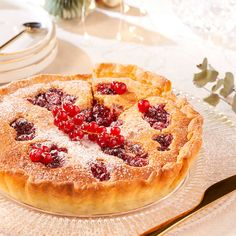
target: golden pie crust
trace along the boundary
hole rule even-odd
[[[171,90],[171,85],[170,81],[166,79],[162,76],[157,75],[153,73],[145,71],[136,66],[130,65],[126,66],[118,64],[99,64],[95,69],[93,74],[92,81],[92,87],[95,99],[101,102],[106,106],[110,108],[115,105],[120,106],[125,110],[136,103],[140,100],[153,95],[163,95]],[[107,95],[102,95],[98,93],[96,88],[97,84],[101,83],[105,83],[109,82],[115,78],[116,82],[117,81],[125,83],[128,89],[128,92],[122,95],[111,96]]]
[[[197,155],[202,143],[202,118],[184,98],[177,98],[171,92],[171,83],[163,77],[143,70],[133,65],[101,64],[94,69],[93,75],[76,75],[72,76],[50,75],[41,75],[21,81],[17,81],[5,86],[0,89],[0,171],[0,190],[19,201],[47,211],[72,215],[80,215],[103,214],[128,211],[156,201],[172,191],[185,176],[191,163]],[[105,154],[101,151],[99,146],[86,140],[73,142],[53,125],[53,115],[46,109],[29,103],[26,99],[52,87],[61,89],[68,94],[77,95],[76,105],[83,109],[91,107],[93,99],[99,100],[107,106],[120,105],[122,109],[119,119],[123,121],[121,132],[128,140],[140,144],[148,154],[149,165],[141,167],[128,166],[121,158]],[[38,142],[52,142],[68,149],[67,160],[64,166],[57,168],[50,168],[40,163],[32,162],[29,157],[30,144]],[[137,107],[137,102],[142,98],[148,99],[151,105],[163,103],[171,118],[169,126],[161,131],[154,129],[143,118]],[[19,117],[25,117],[36,126],[36,137],[29,141],[15,141],[16,132],[9,124]],[[120,95],[99,95],[96,90],[96,83],[115,80],[125,82],[128,88],[128,94]],[[109,168],[112,177],[106,181],[100,181],[93,176],[87,165],[88,161],[102,159]],[[173,140],[168,151],[158,151],[158,143],[151,138],[161,133],[173,134]]]

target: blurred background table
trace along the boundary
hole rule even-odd
[[[90,73],[93,65],[99,62],[114,62],[128,64],[136,64],[144,68],[166,76],[173,83],[173,87],[192,94],[197,97],[202,98],[209,94],[206,91],[195,87],[192,82],[193,74],[197,72],[196,64],[200,63],[204,57],[208,58],[210,63],[221,72],[232,71],[236,76],[236,52],[232,40],[232,46],[229,41],[227,45],[210,43],[206,39],[197,33],[181,21],[176,13],[176,6],[172,6],[174,1],[166,0],[151,0],[147,1],[141,0],[126,0],[123,9],[117,8],[111,9],[97,8],[88,16],[84,22],[75,19],[66,21],[56,20],[59,45],[57,57],[51,65],[45,69],[42,73],[60,73],[64,74],[79,73]],[[170,235],[236,235],[236,228],[235,224],[236,212],[236,192],[223,198],[214,213],[207,217],[207,212],[196,215],[190,223],[186,223]],[[232,112],[230,107],[221,102],[217,109],[228,116],[236,122],[236,114]],[[19,0],[24,4],[25,2],[39,6],[44,2],[40,0]],[[227,146],[224,154],[227,156]],[[231,165],[236,165],[236,161]]]

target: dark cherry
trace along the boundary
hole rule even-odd
[[[47,103],[53,105],[60,105],[61,103],[61,97],[63,96],[63,92],[59,90],[55,89],[49,89],[44,95]]]
[[[102,149],[104,153],[105,153],[109,155],[117,156],[117,157],[121,158],[125,155],[125,151],[124,146],[119,146],[121,147],[109,148],[110,147],[105,147]]]
[[[98,125],[107,127],[111,125],[112,122],[117,120],[117,116],[108,108],[101,104],[98,103],[94,105],[92,111],[94,119]]]
[[[84,116],[84,121],[89,122],[87,123],[94,121],[93,112],[92,114],[92,109],[88,108],[89,109],[85,109],[80,112],[80,114]]]
[[[116,81],[111,82],[113,83],[99,83],[96,88],[98,93],[104,95],[114,95],[118,94],[121,95],[125,93],[126,91],[127,93],[127,87],[125,83]]]
[[[113,95],[117,93],[111,88],[111,83],[99,83],[97,86],[97,91],[99,94],[108,95]]]
[[[53,153],[53,151],[51,154],[52,158],[52,162],[48,163],[47,166],[51,168],[55,168],[62,167],[64,162],[64,158],[60,156],[58,152]]]
[[[32,140],[35,136],[35,128],[33,123],[28,121],[27,119],[22,118],[18,118],[18,119],[11,123],[11,127],[15,129],[17,133],[15,140],[16,139],[18,141],[23,141]]]
[[[154,138],[152,139],[156,141],[160,144],[160,147],[157,149],[160,151],[164,151],[169,150],[169,147],[173,139],[173,135],[171,134],[161,134],[157,136],[152,137]]]
[[[63,94],[62,98],[61,96],[61,101],[62,105],[64,103],[71,103],[71,104],[75,103],[76,99],[76,97],[75,96],[64,93]]]
[[[51,111],[52,110],[57,106],[59,106],[63,104],[64,103],[69,103],[73,104],[75,102],[76,98],[77,97],[64,93],[62,90],[54,88],[50,88],[50,89],[43,93],[40,93],[33,98],[28,98],[28,101],[35,105],[37,105],[41,107],[45,107],[47,109]]]
[[[170,121],[169,120],[170,116],[168,112],[164,109],[165,107],[165,105],[163,104],[159,104],[161,105],[153,106],[149,107],[148,111],[144,113],[143,118],[145,120],[150,124],[150,126],[154,128],[155,129],[161,130],[167,127],[168,126]]]
[[[125,143],[125,145],[122,145],[114,148],[108,147],[106,147],[102,148],[103,152],[110,155],[117,156],[117,157],[122,159],[125,163],[131,166],[140,167],[148,165],[148,155],[142,148],[139,144],[133,144],[129,142],[130,143]]]
[[[141,158],[147,158],[148,155],[139,144],[134,144],[130,142],[127,142],[125,146],[126,152],[126,153],[135,154],[136,157]]]
[[[138,167],[142,167],[148,165],[148,159],[137,157],[136,156],[134,157],[131,155],[127,155],[127,154],[122,158],[125,162],[125,163],[131,166]]]
[[[93,175],[93,176],[101,181],[106,181],[110,179],[110,175],[109,171],[108,171],[106,166],[105,163],[100,161],[101,162],[91,163],[90,168]]]

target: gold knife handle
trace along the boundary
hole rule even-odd
[[[220,181],[214,184],[207,188],[199,204],[193,208],[157,226],[141,234],[143,236],[150,236],[163,235],[184,221],[185,221],[193,215],[197,213],[201,210],[209,206],[213,205],[215,201],[217,201],[221,199],[226,195],[236,190],[236,175],[233,175]]]
[[[151,229],[140,235],[141,236],[154,236],[159,235],[157,236],[163,235],[172,229],[186,219],[190,217],[195,213],[195,209],[199,208],[198,207],[198,206],[192,209],[181,214],[159,225],[154,228]]]
[[[219,201],[227,195],[231,193],[230,192],[219,198],[215,201],[209,203],[204,206],[202,206],[202,201],[195,207],[194,208],[181,214],[157,226],[156,227],[149,230],[140,235],[141,236],[162,236],[164,235],[180,224],[186,221],[191,217],[204,209],[213,205],[217,201]],[[204,197],[203,198],[204,200]]]

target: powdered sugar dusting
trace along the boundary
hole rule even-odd
[[[54,143],[61,147],[64,147],[68,149],[67,159],[65,165],[76,166],[80,165],[86,168],[88,167],[89,163],[94,162],[97,160],[104,160],[108,164],[108,168],[111,170],[117,161],[117,158],[106,154],[102,152],[101,148],[96,144],[86,139],[81,141],[71,141],[67,135],[60,131],[52,124],[53,120],[52,114],[44,108],[32,105],[25,99],[29,97],[34,96],[43,91],[45,91],[53,87],[56,88],[63,88],[63,92],[64,91],[68,90],[69,95],[70,94],[76,93],[75,88],[77,91],[76,95],[78,95],[78,88],[80,92],[85,92],[90,91],[90,85],[85,81],[54,81],[54,82],[43,84],[45,83],[34,84],[34,85],[19,89],[15,92],[6,96],[4,96],[2,101],[0,104],[0,109],[3,111],[0,116],[4,117],[3,119],[8,122],[13,119],[17,118],[18,114],[21,114],[21,116],[29,115],[32,119],[36,119],[37,136],[34,138],[33,142],[41,142],[47,144]],[[46,117],[41,117],[41,113],[45,113]],[[47,130],[44,128],[47,127]]]
[[[86,139],[85,140],[77,141],[71,141],[67,135],[60,131],[55,128],[47,129],[47,133],[43,130],[38,130],[37,139],[35,139],[35,141],[40,140],[50,140],[51,142],[56,144],[60,146],[60,147],[64,147],[68,149],[68,158],[67,165],[75,166],[77,165],[81,165],[85,167],[88,167],[89,163],[94,162],[97,160],[101,160],[102,159],[109,163],[109,166],[112,166],[117,162],[115,161],[116,157],[113,157],[102,152],[102,151],[98,145]]]
[[[56,81],[48,83],[41,83],[19,89],[13,93],[3,97],[2,101],[0,103],[0,107],[1,111],[0,116],[4,122],[9,123],[13,120],[19,117],[26,118],[35,125],[36,131],[36,136],[30,143],[56,144],[58,147],[67,149],[69,153],[63,153],[65,160],[64,167],[71,167],[74,169],[83,168],[90,171],[90,164],[99,161],[104,162],[109,172],[113,174],[114,169],[121,179],[123,174],[125,174],[125,178],[131,174],[129,168],[125,168],[125,164],[123,160],[115,156],[109,155],[103,152],[98,144],[90,141],[85,137],[80,141],[71,141],[69,137],[57,128],[53,123],[53,117],[50,111],[42,107],[34,105],[27,101],[27,98],[32,97],[51,88],[55,88],[60,89],[69,94],[77,96],[80,99],[85,99],[84,96],[91,96],[92,100],[92,94],[90,94],[91,89],[89,83],[85,81]],[[37,164],[33,163],[28,166],[28,173],[31,173],[31,167],[33,169]],[[122,131],[124,136],[128,137],[129,133]],[[40,173],[45,177],[48,173]],[[58,170],[58,174],[60,175],[60,170]]]
[[[19,106],[19,102],[24,102],[21,98],[17,98],[17,101],[15,97],[10,96],[6,96],[6,98],[5,96],[0,104],[0,108],[1,112],[0,113],[0,117],[2,117],[7,120],[9,120],[11,116],[15,116],[18,113],[26,113],[26,112],[28,108],[25,106]],[[15,118],[17,118],[16,116]]]

